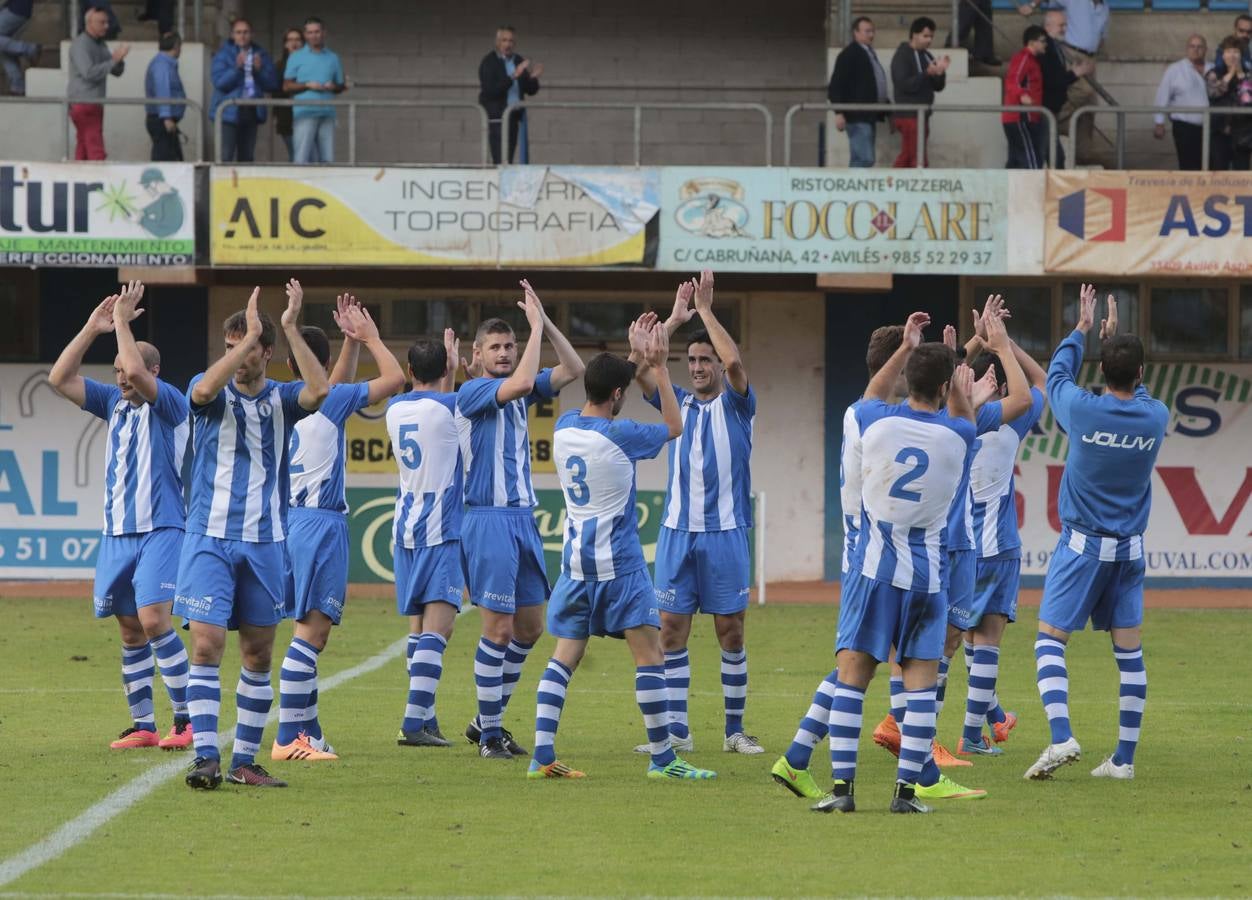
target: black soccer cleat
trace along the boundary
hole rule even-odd
[[[211,790],[215,789],[221,784],[223,779],[220,769],[220,762],[216,759],[197,757],[192,763],[185,778],[186,783],[193,789]]]
[[[477,723],[477,718],[474,718],[467,726],[464,732],[464,736],[469,743],[476,745],[480,743],[482,732]]]
[[[855,811],[854,788],[854,782],[839,780],[834,782],[831,792],[827,794],[819,801],[811,807],[812,811],[824,813],[850,813]]]
[[[426,725],[423,729],[426,733],[439,741],[444,742],[438,746],[451,746],[451,742],[447,740],[437,725],[434,726]]]
[[[397,737],[397,744],[401,746],[422,747],[447,747],[451,744],[440,735],[433,733],[425,728],[417,731],[400,731]]]
[[[502,739],[505,746],[509,753],[515,757],[529,757],[529,752],[518,743],[510,731],[506,729],[502,729]]]
[[[923,803],[915,797],[914,785],[897,782],[895,793],[890,806],[890,812],[903,814],[920,813],[932,813],[932,808]]]
[[[479,753],[480,757],[488,759],[501,759],[510,760],[514,757],[501,738],[492,738],[479,745]]]

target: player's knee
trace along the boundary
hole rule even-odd
[[[532,644],[536,642],[543,633],[543,623],[541,621],[533,623],[525,622],[516,622],[513,629],[513,639],[524,644]]]
[[[150,636],[146,632],[138,618],[117,616],[121,640],[124,644],[131,647],[136,647],[147,642]]]

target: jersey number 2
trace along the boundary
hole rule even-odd
[[[920,492],[905,489],[905,487],[922,476],[927,471],[929,464],[929,458],[925,451],[919,448],[911,447],[905,447],[896,455],[895,462],[906,464],[912,463],[914,467],[896,480],[889,493],[891,497],[920,503],[921,497]]]
[[[585,506],[590,500],[590,490],[585,480],[587,469],[585,460],[578,456],[571,456],[567,458],[566,466],[571,472],[570,478],[571,485],[566,492],[571,502],[577,506]]]
[[[418,431],[418,424],[405,424],[400,427],[398,436],[400,446],[398,455],[403,464],[409,469],[417,469],[420,465],[422,456],[420,446],[412,436]]]

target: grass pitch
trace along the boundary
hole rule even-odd
[[[868,738],[887,706],[885,673],[869,689],[858,786],[858,814],[820,817],[769,779],[769,767],[787,745],[819,679],[829,670],[835,612],[831,607],[772,606],[749,611],[749,731],[759,735],[767,754],[749,757],[721,753],[719,657],[709,620],[698,619],[692,634],[694,762],[720,772],[712,783],[656,783],[643,778],[647,760],[629,751],[645,738],[633,694],[633,667],[623,643],[595,640],[571,687],[556,745],[561,759],[589,773],[583,782],[529,782],[522,762],[481,761],[463,740],[448,750],[401,748],[394,744],[408,685],[401,657],[321,695],[323,726],[343,758],[328,764],[277,763],[270,767],[292,783],[285,791],[224,786],[214,793],[193,793],[175,776],[55,859],[0,887],[0,891],[31,894],[440,895],[1247,895],[1252,893],[1252,657],[1252,612],[1149,610],[1145,645],[1150,689],[1135,782],[1094,780],[1087,773],[1115,744],[1117,675],[1105,635],[1078,634],[1069,649],[1072,719],[1085,756],[1050,783],[1024,782],[1021,775],[1047,741],[1047,729],[1033,679],[1033,609],[1007,635],[1001,671],[1000,699],[1022,719],[1003,756],[948,773],[991,794],[984,801],[948,803],[929,817],[887,815],[895,762]],[[0,600],[0,866],[170,756],[157,750],[111,752],[106,743],[128,723],[119,681],[116,625],[91,619],[89,600]],[[322,659],[323,677],[356,665],[402,638],[406,625],[387,600],[356,599]],[[479,622],[474,611],[462,616],[447,655],[437,711],[445,734],[456,735],[473,713],[472,656]],[[546,637],[533,653],[505,720],[526,746],[532,745],[535,685],[552,644]],[[939,737],[954,748],[963,715],[966,672],[955,662]],[[224,662],[223,731],[233,722],[234,650]],[[157,680],[158,727],[169,726],[168,704]],[[811,771],[825,783],[829,758],[820,746]]]

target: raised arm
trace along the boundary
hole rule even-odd
[[[896,351],[873,377],[867,386],[864,395],[866,399],[874,399],[886,402],[891,398],[894,386],[903,370],[910,354],[921,343],[922,331],[930,322],[930,316],[923,312],[916,312],[910,315],[905,325],[903,339]]]
[[[657,388],[663,420],[668,429],[670,440],[684,433],[680,407],[669,375],[668,366],[669,334],[662,324],[654,323],[646,337],[645,361],[653,374]]]
[[[49,373],[49,383],[58,394],[81,408],[86,401],[86,389],[84,380],[79,373],[84,355],[98,336],[114,331],[113,310],[119,295],[111,295],[103,300],[91,313],[80,331],[63,350]]]
[[[538,296],[532,290],[526,289],[524,300],[518,301],[518,305],[525,312],[530,330],[526,345],[512,374],[501,382],[496,393],[497,403],[501,405],[529,395],[534,389],[535,381],[538,372],[544,325],[546,317]]]
[[[1015,420],[1026,413],[1032,406],[1030,388],[1020,363],[1016,357],[1002,317],[998,315],[990,315],[985,322],[988,348],[999,358],[1008,388],[1008,394],[1001,402],[1001,421],[1007,423]]]
[[[127,380],[148,403],[155,403],[158,393],[157,379],[145,362],[133,334],[130,323],[145,311],[137,307],[144,295],[144,285],[138,281],[131,281],[123,290],[113,309],[113,318],[117,340],[120,362]]]
[[[555,350],[559,364],[552,369],[551,380],[553,391],[558,392],[566,386],[582,377],[585,371],[585,364],[570,342],[560,331],[547,314],[545,309],[543,316],[543,331]],[[528,294],[537,296],[528,281],[524,279],[520,282]]]
[[[1096,297],[1094,285],[1084,284],[1080,288],[1080,299],[1079,318],[1074,330],[1058,346],[1052,357],[1047,374],[1047,392],[1048,400],[1058,424],[1068,433],[1070,423],[1070,408],[1083,392],[1075,380],[1083,360],[1086,335],[1093,325]]]
[[[341,327],[345,328],[345,335],[358,344],[366,347],[378,369],[379,375],[368,382],[368,403],[372,405],[398,392],[404,384],[404,373],[395,357],[382,341],[376,325],[365,307],[350,304],[345,310]]]
[[[248,354],[259,341],[262,331],[261,323],[258,312],[259,287],[254,287],[246,308],[246,318],[247,328],[244,337],[208,368],[203,376],[196,383],[190,392],[189,399],[194,406],[201,407],[206,406],[212,402],[229,382]]]
[[[949,388],[947,403],[948,415],[952,418],[962,418],[974,424],[975,418],[972,397],[974,383],[973,370],[967,365],[962,363],[955,368]]]
[[[356,378],[361,343],[350,334],[351,326],[345,327],[345,316],[349,308],[360,306],[359,301],[352,294],[342,294],[336,296],[336,310],[332,315],[344,338],[340,353],[329,377],[329,385],[355,382]]]
[[[704,269],[695,288],[695,305],[696,311],[709,335],[712,345],[724,368],[731,386],[739,395],[746,395],[749,385],[748,376],[742,362],[738,347],[734,340],[718,320],[713,311],[714,277],[711,270]]]
[[[446,328],[444,332],[444,344],[447,357],[447,366],[439,388],[446,393],[454,392],[456,372],[460,364],[459,341],[456,337],[455,332],[452,328]]]
[[[329,384],[325,370],[302,336],[298,322],[302,303],[303,292],[298,280],[291,278],[285,287],[289,303],[281,316],[281,325],[292,355],[303,378],[304,386],[298,396],[297,401],[302,409],[311,412],[317,410],[325,399],[329,390]]]

